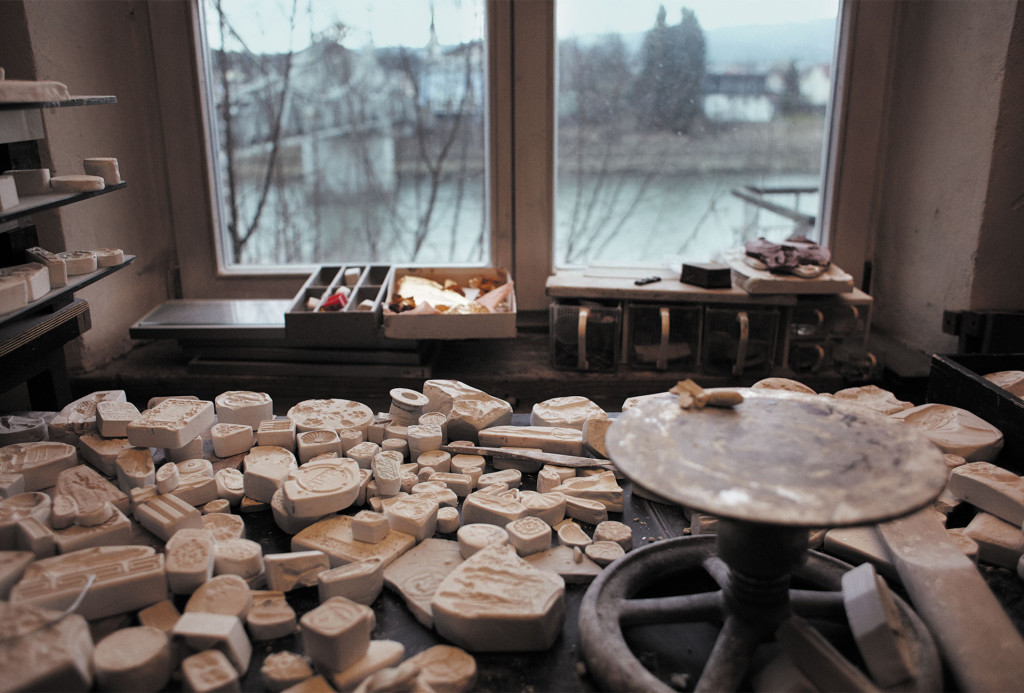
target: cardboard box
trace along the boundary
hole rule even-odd
[[[396,291],[398,280],[407,275],[414,275],[430,279],[443,284],[447,278],[467,287],[473,277],[485,277],[498,278],[502,283],[513,281],[508,271],[500,268],[478,267],[394,267],[389,277],[383,316],[384,337],[396,339],[426,339],[439,340],[512,338],[516,337],[516,304],[514,291],[509,295],[503,312],[462,314],[422,314],[394,313],[387,310],[386,305]]]

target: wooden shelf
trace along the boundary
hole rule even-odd
[[[34,102],[0,102],[0,111],[15,110],[24,110],[40,108],[56,108],[82,106],[112,104],[117,102],[116,96],[84,96],[73,96],[66,100],[60,101]]]
[[[135,260],[135,255],[126,256],[123,263],[116,265],[101,268],[89,274],[69,277],[67,286],[53,289],[41,298],[29,303],[23,307],[0,316],[0,328],[24,316],[39,312],[57,305],[70,302],[73,293],[105,277],[126,267]]]
[[[54,193],[39,195],[23,196],[20,203],[16,206],[0,212],[0,224],[27,216],[33,213],[52,209],[84,200],[125,188],[128,183],[122,182],[117,184],[107,186],[101,190],[78,193]]]

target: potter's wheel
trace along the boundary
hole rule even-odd
[[[807,549],[808,529],[868,524],[909,514],[931,502],[945,485],[946,469],[941,452],[917,431],[881,414],[825,397],[769,390],[741,390],[745,400],[733,409],[680,410],[673,395],[647,400],[619,417],[607,433],[609,456],[629,479],[670,501],[720,518],[717,536],[667,540],[632,552],[608,567],[589,588],[580,610],[580,638],[589,669],[605,689],[674,690],[634,655],[625,636],[646,625],[706,623],[722,625],[702,669],[690,672],[689,690],[734,690],[744,683],[750,661],[758,645],[772,641],[777,628],[793,614],[846,627],[839,581],[849,566]],[[896,600],[918,664],[918,676],[900,688],[925,690],[941,688],[941,663],[927,628],[902,600]]]

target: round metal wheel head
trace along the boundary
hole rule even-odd
[[[632,481],[688,508],[736,520],[796,527],[835,527],[867,524],[902,516],[925,506],[939,495],[946,482],[945,462],[940,450],[915,428],[871,410],[825,396],[780,391],[742,389],[743,402],[732,408],[681,409],[674,394],[652,398],[624,412],[610,427],[606,441],[612,460]]]

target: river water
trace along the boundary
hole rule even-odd
[[[752,207],[729,192],[741,186],[815,186],[820,182],[815,174],[675,174],[649,177],[635,172],[604,176],[563,176],[556,192],[555,253],[557,267],[584,266],[591,264],[649,264],[677,266],[679,261],[703,262],[713,260],[716,254],[761,234],[779,241],[795,230],[792,222],[763,210],[755,221],[751,216]],[[345,263],[352,262],[467,264],[486,262],[490,254],[483,180],[475,179],[460,186],[453,182],[442,184],[437,193],[432,215],[418,252],[414,254],[416,228],[421,227],[430,189],[405,181],[391,202],[326,202],[316,205],[290,194],[288,203],[272,198],[264,212],[266,223],[248,244],[246,261],[256,265]],[[772,196],[773,201],[811,215],[818,214],[818,194],[803,194],[797,199],[792,195]]]

